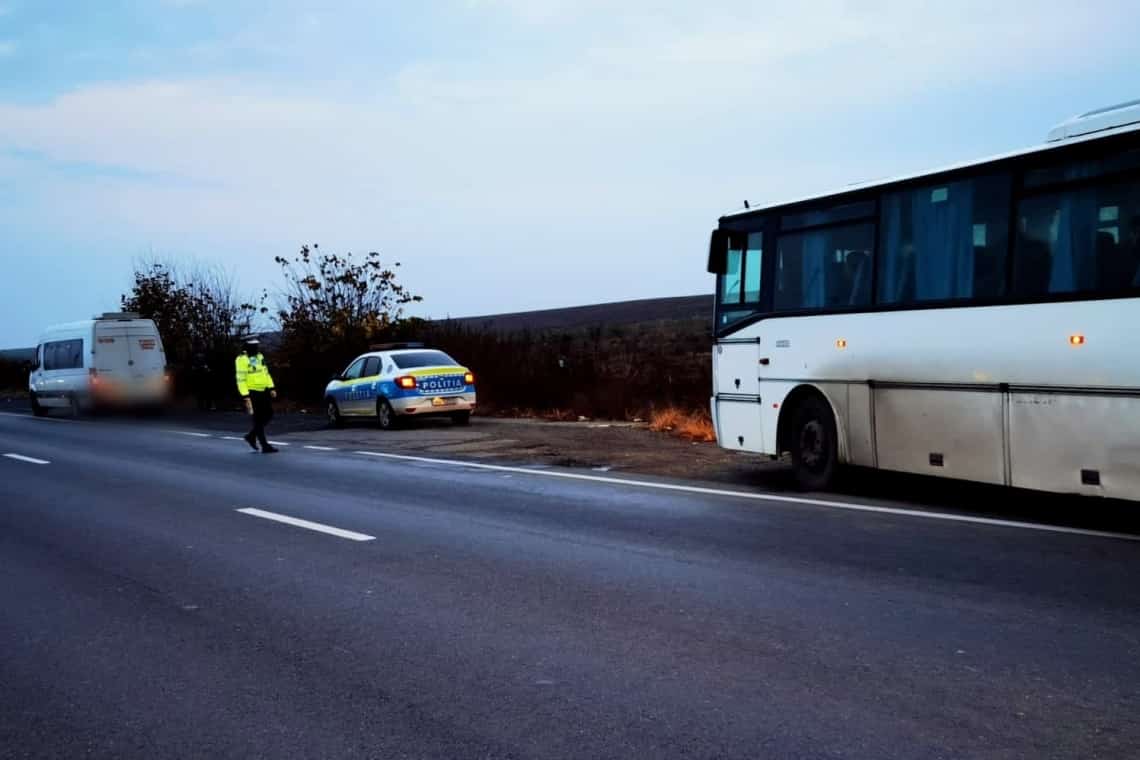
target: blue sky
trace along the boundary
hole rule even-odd
[[[708,229],[745,198],[759,203],[1039,143],[1051,125],[1079,111],[1138,97],[1140,4],[1121,1],[1010,3],[819,0],[815,2],[531,0],[446,0],[420,3],[205,0],[0,1],[0,214],[4,266],[0,282],[0,347],[32,344],[42,326],[116,307],[136,260],[150,256],[218,262],[251,291],[279,283],[273,258],[313,241],[328,249],[382,252],[401,263],[404,282],[425,298],[419,314],[453,316],[711,291],[703,266]]]

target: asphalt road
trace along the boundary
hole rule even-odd
[[[1140,544],[1134,535],[1097,535],[973,521],[969,515],[856,511],[868,502],[825,504],[680,488],[659,479],[633,485],[560,470],[467,465],[290,446],[277,456],[258,455],[224,436],[110,422],[75,422],[0,415],[0,456],[0,486],[0,757],[235,758],[1134,758],[1140,756]]]

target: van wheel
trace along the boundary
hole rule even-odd
[[[327,400],[327,416],[329,427],[337,429],[344,427],[344,420],[339,411],[339,407],[335,401],[331,398]]]
[[[71,395],[69,398],[69,407],[72,418],[78,418],[82,416],[83,410],[79,397],[75,395]]]
[[[391,430],[396,428],[398,424],[398,418],[387,399],[380,399],[377,403],[377,423],[380,429],[385,430]]]
[[[827,489],[834,481],[838,463],[837,431],[834,417],[827,403],[817,396],[809,396],[803,400],[795,411],[793,428],[790,442],[794,473],[797,483],[802,489],[816,491]]]
[[[466,426],[470,424],[471,416],[471,412],[469,411],[454,412],[451,416],[452,423],[457,426]]]
[[[48,412],[47,408],[43,407],[38,401],[37,394],[31,392],[30,397],[30,404],[33,415],[37,417],[42,417],[46,416]]]

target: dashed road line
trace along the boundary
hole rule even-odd
[[[361,542],[375,540],[374,536],[338,528],[302,519],[254,508],[242,508],[235,510],[241,513],[310,530],[327,534],[354,541]]]
[[[49,461],[13,453],[4,453],[3,457],[22,462],[40,465],[46,465],[51,463]]]
[[[833,509],[874,513],[1036,531],[1140,542],[1140,535],[1095,530],[949,513],[862,504],[804,497],[795,497],[776,494],[743,492],[735,490],[684,485],[551,470],[538,470],[533,468],[477,463],[454,460],[360,450],[353,453],[365,456],[490,471],[528,474],[534,476],[602,483],[621,486],[784,503],[809,505]]]
[[[338,451],[335,447],[322,446],[314,445],[304,445],[303,448],[310,450],[331,452],[332,451]]]

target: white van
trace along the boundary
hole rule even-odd
[[[67,408],[76,416],[86,410],[118,406],[129,407],[155,407],[163,405],[169,399],[170,385],[162,339],[155,323],[132,313],[107,313],[93,319],[59,325],[46,329],[38,343],[33,369],[29,377],[30,400],[34,415],[43,416],[52,408]]]

